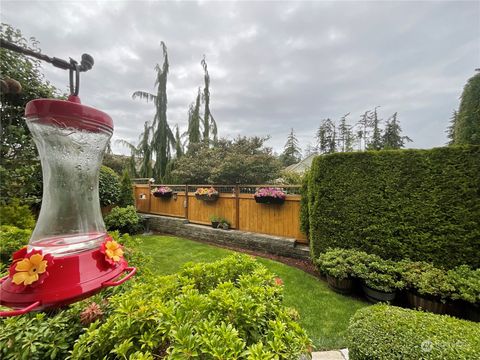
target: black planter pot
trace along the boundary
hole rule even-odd
[[[202,200],[206,202],[213,202],[217,200],[219,196],[218,194],[216,195],[207,196],[209,195],[203,195],[195,194],[196,199],[198,200]]]
[[[395,299],[396,295],[396,291],[390,292],[385,292],[374,289],[364,284],[362,284],[362,288],[364,292],[365,295],[369,301],[373,303],[382,302],[391,302]]]
[[[329,287],[333,290],[338,293],[344,294],[348,294],[352,292],[353,288],[353,279],[349,278],[344,279],[340,280],[332,276],[328,275],[327,276],[327,280]]]
[[[409,291],[407,294],[407,298],[410,306],[413,308],[420,308],[426,311],[438,314],[445,314],[447,311],[447,304],[441,302],[438,298],[432,297],[428,297],[420,295],[414,292]]]
[[[165,193],[153,193],[154,197],[160,198],[167,199],[171,198],[173,194],[173,192],[169,192]]]
[[[467,303],[465,307],[465,317],[469,320],[476,322],[480,322],[480,305],[476,304]]]
[[[219,222],[217,221],[212,221],[211,223],[213,228],[218,228],[219,224]]]
[[[267,204],[283,204],[285,201],[285,199],[268,196],[264,196],[260,197],[254,196],[256,203]]]

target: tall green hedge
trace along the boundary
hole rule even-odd
[[[369,152],[340,153],[316,157],[307,181],[308,187],[302,208],[303,228],[309,230],[312,255],[316,258],[329,247],[355,248],[387,258],[398,259],[406,258],[429,261],[439,266],[449,268],[462,264],[468,264],[476,268],[480,267],[480,146],[438,148],[427,150],[401,150]]]

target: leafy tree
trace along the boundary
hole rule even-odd
[[[399,149],[403,148],[406,141],[411,142],[412,140],[407,136],[401,136],[402,130],[397,119],[397,113],[394,113],[387,121],[384,132],[382,138],[382,148],[387,149]]]
[[[38,154],[30,133],[23,118],[25,105],[30,101],[37,98],[52,98],[59,97],[59,93],[44,77],[40,70],[40,62],[23,55],[1,48],[0,53],[0,73],[2,80],[14,79],[21,84],[21,93],[6,93],[2,91],[0,95],[0,179],[0,202],[6,204],[13,197],[20,198],[23,203],[34,204],[39,204],[41,200],[42,177]],[[38,42],[35,38],[25,39],[20,31],[7,24],[2,23],[0,29],[0,37],[19,46],[39,52]]]
[[[336,152],[336,129],[335,125],[331,119],[327,118],[327,119],[322,120],[321,124],[317,132],[316,139],[317,137],[318,149],[321,154],[332,153]]]
[[[120,175],[123,174],[124,170],[126,170],[131,171],[129,170],[130,162],[130,157],[122,155],[119,155],[111,153],[106,153],[103,159],[103,163],[102,164],[113,169],[116,173]]]
[[[383,149],[382,135],[382,131],[379,126],[382,119],[378,119],[377,106],[372,113],[371,111],[370,124],[371,129],[372,127],[372,136],[369,143],[367,145],[366,149],[369,150],[379,150]]]
[[[474,145],[480,145],[480,73],[478,73],[471,78],[470,78],[464,88],[461,98],[460,105],[456,119],[453,134],[454,138],[453,145],[465,145],[469,144]]]
[[[210,77],[208,71],[205,55],[201,62],[204,72],[204,88],[202,96],[204,103],[203,131],[203,142],[208,145],[211,143],[210,134],[213,135],[213,143],[217,143],[217,126],[215,120],[211,114],[210,107]]]
[[[157,94],[155,95],[142,91],[135,91],[132,96],[134,99],[138,97],[147,101],[154,101],[156,112],[152,125],[152,136],[150,146],[150,152],[155,154],[155,163],[153,171],[153,176],[158,179],[162,179],[165,174],[166,167],[170,157],[170,148],[175,145],[175,138],[168,124],[167,117],[167,94],[166,89],[169,66],[167,47],[162,40],[161,45],[163,53],[163,66],[157,64],[155,68],[157,75],[155,86],[157,86]],[[149,160],[145,158],[144,162]]]
[[[297,138],[294,133],[294,129],[292,127],[291,131],[287,137],[287,140],[285,144],[283,153],[280,157],[280,160],[285,167],[299,162],[301,158],[301,153]]]
[[[118,200],[117,205],[121,207],[125,207],[130,205],[134,205],[134,196],[133,192],[132,183],[128,172],[125,170],[122,175],[122,177],[120,181],[120,188]]]
[[[220,139],[214,148],[209,147],[204,144],[190,144],[191,148],[188,153],[176,161],[175,168],[172,173],[179,182],[192,184],[197,183],[229,184],[240,183],[258,184],[273,180],[279,176],[281,165],[274,155],[271,149],[264,147],[264,143],[268,138],[250,137],[239,137],[234,140]]]
[[[352,126],[348,125],[346,121],[346,120],[349,115],[349,113],[347,113],[341,118],[340,123],[338,128],[338,132],[339,136],[338,141],[342,152],[348,152],[353,151],[353,145],[355,138],[352,130]]]

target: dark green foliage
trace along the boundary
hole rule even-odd
[[[9,225],[17,227],[21,229],[33,229],[35,225],[35,219],[28,205],[21,205],[19,199],[13,198],[8,205],[0,205],[0,225]]]
[[[79,339],[72,352],[72,359],[101,359],[128,358],[135,353],[134,358],[160,358],[181,359],[191,358],[212,359],[295,359],[307,351],[310,344],[306,334],[292,318],[292,312],[282,305],[282,287],[275,283],[274,275],[250,257],[237,255],[229,257],[211,264],[189,264],[177,274],[163,277],[148,277],[144,282],[135,284],[130,292],[111,298],[113,313],[103,324],[92,325]]]
[[[380,128],[380,123],[382,120],[378,118],[377,108],[376,107],[372,113],[371,112],[370,122],[370,126],[372,129],[372,136],[369,142],[367,143],[366,150],[380,150],[384,148],[384,145],[382,139],[382,131]]]
[[[301,154],[299,144],[297,139],[294,133],[293,127],[287,138],[287,140],[284,146],[284,150],[280,157],[280,160],[285,167],[299,162],[301,158]]]
[[[73,346],[73,344],[83,330],[78,317],[78,310],[73,310],[62,311],[56,315],[50,316],[45,313],[34,313],[15,317],[3,318],[0,322],[1,331],[0,332],[0,357],[5,360],[9,359],[14,360],[33,360],[56,359],[64,359],[69,355],[69,351]]]
[[[302,219],[309,218],[308,225],[303,222],[303,228],[309,226],[312,255],[316,258],[329,247],[355,248],[386,258],[426,261],[449,268],[466,263],[476,268],[480,266],[480,146],[439,148],[430,150],[403,150],[356,153],[341,153],[317,157],[314,161],[308,181],[308,210],[304,203]]]
[[[119,176],[112,169],[105,166],[102,166],[100,170],[99,179],[99,194],[100,202],[101,206],[107,206],[116,204],[118,200],[120,193],[120,185]]]
[[[122,155],[118,155],[110,153],[106,153],[104,156],[103,161],[103,165],[104,165],[112,169],[120,176],[122,175],[125,170],[129,171],[129,173],[131,172],[130,165],[130,157]],[[131,174],[131,177],[135,177],[134,175],[132,176]]]
[[[120,184],[119,195],[117,203],[117,205],[121,207],[125,207],[130,205],[134,205],[134,197],[132,183],[129,175],[126,169],[123,173]]]
[[[28,244],[32,231],[29,229],[21,229],[14,226],[2,225],[0,228],[0,237],[1,241],[0,252],[0,260],[5,264],[10,263],[12,254],[24,246]]]
[[[239,137],[233,140],[220,139],[215,147],[211,148],[204,145],[196,144],[190,144],[187,154],[175,162],[175,169],[171,174],[182,183],[197,184],[207,183],[222,184],[233,184],[237,183],[250,184],[260,184],[278,178],[281,165],[272,153],[271,149],[263,146],[266,139],[257,137],[248,138],[246,137]]]
[[[323,120],[317,131],[316,137],[318,146],[318,150],[323,154],[333,153],[336,152],[336,127],[334,123],[331,119],[328,118]]]
[[[351,360],[415,359],[436,360],[470,360],[477,359],[480,352],[480,326],[473,322],[457,319],[444,315],[439,315],[385,305],[375,305],[361,309],[352,317],[349,328],[349,355]]]
[[[407,136],[401,136],[402,130],[397,119],[397,113],[394,113],[387,121],[385,127],[382,137],[382,148],[388,150],[396,149],[400,149],[404,147],[406,141],[411,142],[412,140]]]
[[[117,230],[121,233],[135,234],[143,230],[143,226],[140,218],[136,211],[135,206],[128,206],[126,207],[117,207],[113,208],[111,212],[105,217],[105,224],[108,230]]]
[[[203,130],[203,134],[202,138],[204,143],[208,146],[212,143],[216,144],[217,140],[217,125],[211,113],[210,108],[210,78],[206,61],[204,56],[201,62],[202,67],[204,71],[204,88],[203,92],[202,97],[204,104]],[[211,135],[214,137],[211,139]]]
[[[1,79],[13,79],[21,83],[22,91],[18,94],[0,93],[0,194],[0,203],[7,203],[10,198],[17,197],[24,203],[37,204],[41,202],[42,187],[40,163],[38,159],[38,154],[30,133],[23,118],[25,105],[30,101],[37,98],[50,98],[58,96],[57,90],[45,80],[40,70],[40,61],[32,59],[26,56],[1,48],[0,53],[0,71]],[[33,38],[25,39],[19,30],[14,29],[10,25],[2,23],[0,30],[0,36],[5,39],[22,47],[37,51],[39,43]]]
[[[314,260],[314,262],[322,273],[336,278],[340,280],[352,277],[354,276],[353,266],[357,264],[353,261],[357,258],[355,256],[357,251],[349,249],[340,249],[332,249],[320,255],[318,259]]]
[[[453,145],[465,145],[469,144],[474,145],[480,145],[480,73],[478,73],[471,78],[470,78],[464,88],[461,98],[461,103],[455,121],[455,126],[452,134],[454,137]]]
[[[475,270],[465,265],[462,265],[454,269],[449,270],[447,274],[449,282],[450,282],[455,290],[453,292],[451,296],[453,300],[462,300],[474,304],[480,304],[480,268]]]
[[[191,104],[189,110],[188,128],[187,132],[189,145],[188,146],[188,154],[191,154],[197,144],[197,148],[201,141],[200,122],[200,108],[201,96],[200,89],[199,87],[195,102],[195,105]]]

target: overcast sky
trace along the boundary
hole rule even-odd
[[[43,52],[50,56],[79,59],[84,51],[95,58],[95,68],[81,76],[80,95],[83,103],[100,109],[111,115],[115,124],[114,138],[136,142],[145,122],[153,119],[154,105],[130,98],[135,89],[154,92],[155,64],[162,61],[160,40],[167,44],[170,63],[168,82],[168,123],[186,130],[188,106],[195,98],[198,86],[204,85],[200,61],[205,53],[211,79],[211,111],[218,124],[220,136],[232,138],[238,135],[272,136],[267,144],[280,153],[291,127],[295,131],[302,147],[314,142],[315,132],[322,118],[338,119],[350,111],[350,122],[355,123],[363,111],[379,106],[380,117],[386,118],[397,111],[405,134],[414,140],[408,147],[427,148],[445,145],[445,130],[453,110],[457,108],[463,86],[480,65],[480,1],[424,2],[395,1],[329,2],[319,1],[305,2],[237,2],[81,1],[9,1],[1,0],[1,21],[20,29],[28,37],[36,37]],[[67,93],[68,73],[45,64],[43,73],[56,86]],[[114,152],[126,154],[126,150],[114,145]]]

